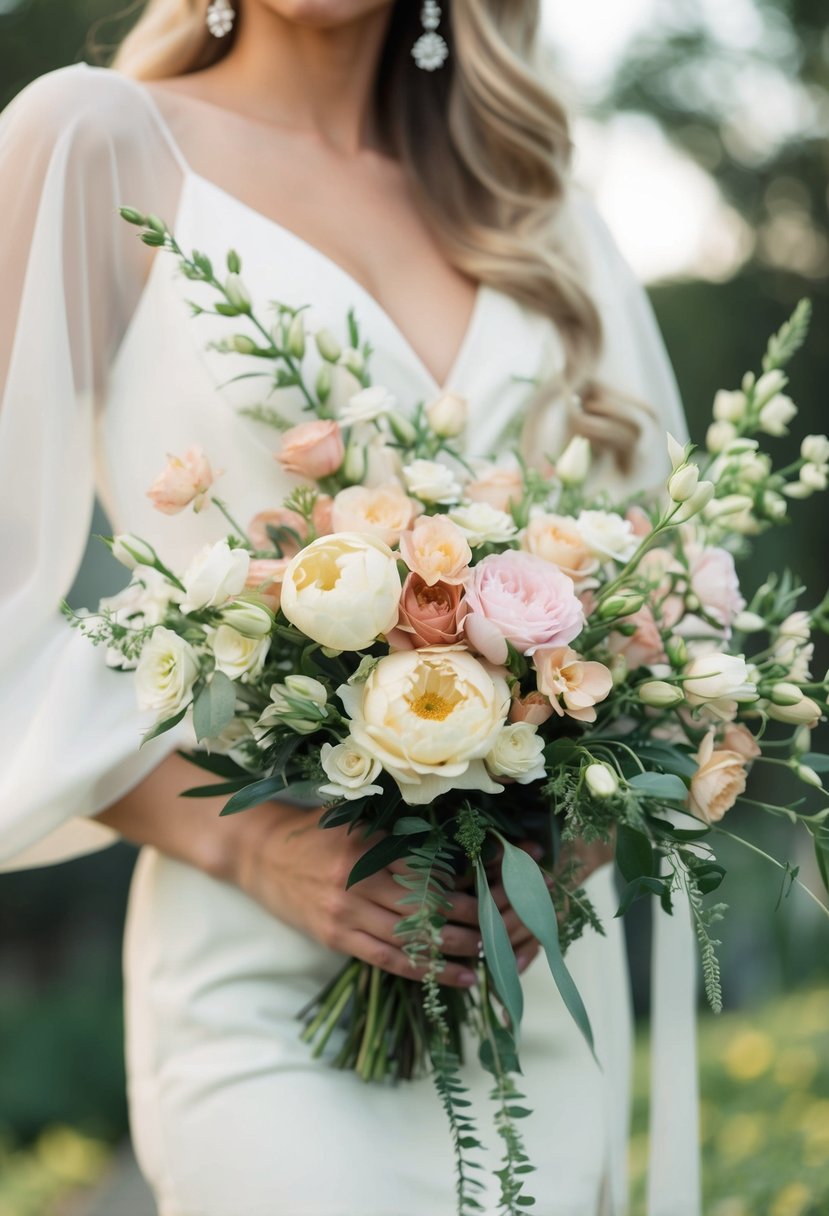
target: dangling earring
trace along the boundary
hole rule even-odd
[[[450,52],[446,40],[437,32],[441,16],[441,10],[436,0],[424,0],[421,12],[421,19],[424,30],[415,43],[411,52],[418,68],[431,72],[443,66]]]
[[[212,0],[207,9],[206,21],[209,32],[216,38],[221,38],[229,34],[233,27],[236,14],[229,0]]]

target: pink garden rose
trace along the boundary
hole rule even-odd
[[[597,714],[594,707],[608,696],[612,688],[612,677],[608,668],[598,662],[582,660],[576,652],[567,646],[539,649],[534,656],[539,691],[547,697],[553,710],[560,716],[566,715],[581,722],[595,722]]]
[[[631,671],[640,666],[649,666],[666,662],[666,658],[661,633],[650,607],[646,604],[637,612],[622,619],[624,624],[635,626],[635,632],[629,636],[617,631],[612,633],[607,641],[612,654],[623,654]]]
[[[344,444],[341,428],[336,421],[320,419],[298,424],[283,433],[280,450],[276,458],[288,472],[315,480],[329,476],[339,469],[344,459]]]
[[[689,546],[686,550],[689,561],[689,577],[690,589],[698,598],[706,615],[712,618],[725,630],[730,631],[731,624],[737,615],[746,605],[741,593],[733,556],[724,549],[712,547]]]
[[[154,481],[147,493],[157,510],[170,515],[178,513],[191,504],[197,513],[204,506],[207,494],[216,477],[203,450],[199,447],[193,447],[187,451],[183,459],[170,455],[163,471]]]
[[[388,635],[389,644],[395,649],[407,649],[456,644],[462,637],[464,620],[469,609],[463,594],[463,587],[457,584],[436,583],[429,585],[418,574],[410,573],[404,582],[399,605],[399,618],[397,627]]]
[[[467,593],[470,610],[465,622],[466,636],[471,646],[491,662],[498,664],[504,663],[508,656],[507,641],[522,654],[531,655],[541,646],[566,645],[580,633],[584,625],[584,614],[570,578],[553,565],[534,555],[510,550],[484,558],[473,570]]]

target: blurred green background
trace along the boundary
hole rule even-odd
[[[797,434],[827,430],[826,386],[829,381],[829,41],[824,0],[585,0],[577,6],[546,0],[543,22],[553,70],[579,116],[575,125],[578,173],[591,189],[627,256],[648,286],[681,387],[693,435],[701,441],[713,393],[758,365],[766,337],[805,294],[815,302],[811,340],[793,366],[791,393],[802,409]],[[120,938],[133,851],[119,846],[64,866],[0,877],[0,1216],[68,1216],[89,1210],[77,1197],[97,1184],[126,1131],[120,1000]],[[727,1011],[717,1020],[702,1012],[700,1028],[707,1216],[820,1216],[829,1213],[829,930],[815,907],[796,889],[777,909],[780,876],[758,858],[724,841],[720,852],[730,874],[721,896],[734,906],[720,933]],[[130,23],[116,0],[0,0],[0,107],[33,77],[81,58],[99,62]],[[820,599],[827,581],[825,504],[819,497],[795,506],[792,523],[764,540],[742,580],[750,590],[769,573],[791,565]],[[639,1214],[645,1143],[648,923],[644,913],[627,924],[637,1009],[643,1018],[632,1161]],[[764,847],[800,866],[801,879],[820,890],[808,843],[769,823]],[[99,556],[86,562],[72,598],[90,604],[116,575]],[[756,830],[748,810],[731,814],[729,828]],[[796,441],[780,440],[781,464],[796,453]],[[774,779],[763,771],[763,798],[775,801]],[[814,671],[824,672],[829,656],[821,644]],[[144,1216],[144,1209],[126,1207],[121,1216]],[[115,1216],[105,1197],[95,1211]]]

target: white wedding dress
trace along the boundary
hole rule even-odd
[[[111,71],[79,65],[46,75],[21,93],[0,120],[0,386],[0,528],[3,569],[0,587],[0,852],[10,866],[42,864],[107,844],[112,834],[90,818],[142,778],[176,741],[168,737],[138,752],[142,721],[134,707],[132,681],[105,668],[103,657],[56,615],[83,553],[95,492],[116,528],[145,536],[174,567],[226,528],[216,510],[168,518],[154,511],[144,492],[170,453],[199,443],[222,474],[222,494],[242,520],[280,503],[287,484],[272,456],[274,434],[237,411],[260,398],[260,381],[226,383],[245,361],[205,347],[228,326],[214,318],[190,319],[186,302],[197,290],[177,274],[173,257],[157,254],[145,283],[145,249],[116,212],[120,203],[165,215],[183,246],[204,250],[220,265],[229,246],[238,249],[257,306],[273,297],[310,306],[309,324],[338,329],[351,305],[374,347],[373,378],[412,405],[448,388],[469,398],[469,454],[488,454],[521,411],[532,379],[561,365],[562,345],[551,322],[484,286],[446,384],[440,387],[378,301],[326,255],[190,168],[149,90]],[[274,919],[238,891],[145,847],[140,853],[131,890],[125,953],[128,1098],[136,1152],[165,1216],[453,1216],[453,1166],[443,1114],[428,1080],[382,1089],[313,1061],[298,1037],[297,1011],[341,964],[341,957]],[[607,927],[607,937],[588,933],[567,955],[593,1023],[601,1069],[591,1060],[542,962],[525,975],[526,1017],[522,1035],[523,1086],[535,1116],[525,1124],[538,1216],[621,1216],[625,1211],[631,1022],[627,973],[611,868],[603,867],[587,883]],[[699,1216],[690,947],[688,918],[657,915],[654,1104],[649,1216]],[[603,377],[648,405],[630,485],[653,484],[665,470],[664,430],[684,430],[675,384],[649,304],[590,203],[574,192],[568,216],[606,325]],[[487,1084],[474,1063],[466,1070],[493,1166],[498,1144],[488,1122]],[[545,443],[557,446],[564,411],[551,410]],[[497,1210],[491,1186],[485,1211]],[[299,411],[289,394],[280,408]]]

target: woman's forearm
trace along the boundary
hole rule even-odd
[[[259,843],[273,827],[275,819],[297,813],[294,809],[269,803],[236,815],[220,818],[220,812],[227,800],[226,796],[193,799],[180,796],[183,790],[210,783],[211,777],[174,752],[127,794],[95,817],[127,840],[138,845],[150,845],[174,859],[185,862],[217,878],[237,883]]]

